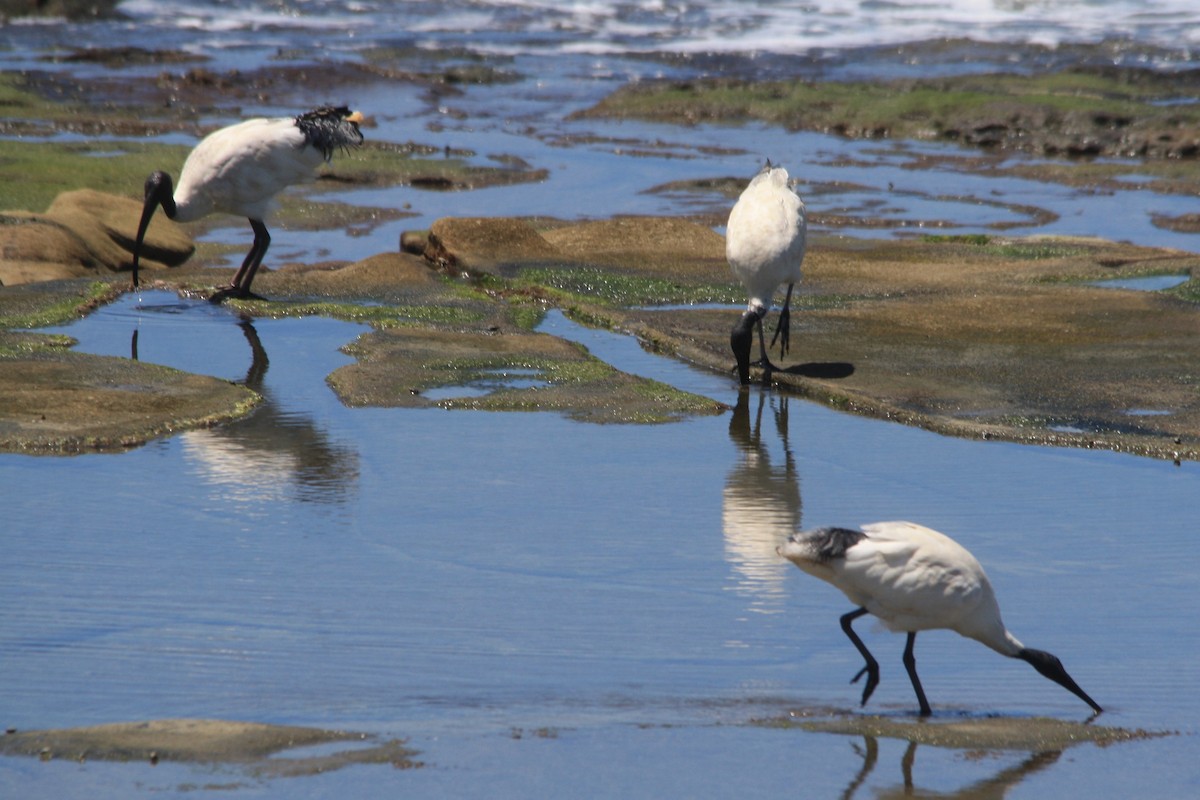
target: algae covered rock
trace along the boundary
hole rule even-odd
[[[54,351],[30,351],[7,354],[0,349],[0,452],[59,453],[119,450],[143,444],[150,439],[182,430],[227,422],[245,415],[258,401],[258,396],[247,388],[208,376],[194,375],[134,360]],[[2,346],[7,336],[0,336]]]
[[[652,423],[674,421],[690,415],[724,413],[726,405],[622,372],[591,356],[583,348],[554,336],[507,328],[478,331],[455,331],[398,327],[367,334],[346,350],[359,361],[333,372],[328,381],[345,403],[352,406],[433,407],[502,411],[556,411],[583,422]]]

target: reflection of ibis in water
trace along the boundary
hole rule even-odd
[[[945,793],[916,788],[913,776],[913,770],[918,744],[909,740],[901,760],[903,785],[876,790],[875,796],[879,798],[906,797],[941,798],[971,800],[1001,800],[1027,777],[1054,764],[1061,755],[1060,749],[1032,753],[1019,763],[1005,768],[994,775],[975,782],[956,791]],[[864,749],[855,748],[863,757],[863,765],[841,796],[846,800],[851,799],[873,770],[878,759],[878,742],[874,736],[864,736]]]
[[[252,119],[217,130],[203,139],[186,158],[176,189],[168,173],[156,170],[146,181],[144,206],[137,233],[132,262],[132,287],[139,286],[139,261],[147,228],[158,205],[172,221],[191,222],[213,213],[227,213],[247,217],[254,233],[253,245],[229,286],[213,295],[214,302],[228,296],[251,297],[250,286],[271,241],[264,219],[274,205],[274,196],[290,185],[312,180],[313,169],[330,160],[335,151],[359,145],[363,138],[358,126],[363,116],[344,107],[322,107],[295,117],[268,119]]]
[[[358,477],[357,455],[353,450],[336,444],[307,416],[282,409],[264,387],[264,378],[269,366],[267,355],[252,323],[244,320],[239,324],[252,351],[252,361],[243,383],[263,396],[263,400],[248,419],[226,426],[185,432],[181,435],[186,457],[197,463],[209,481],[225,488],[229,499],[241,501],[268,501],[282,499],[291,487],[296,487],[300,501],[341,502]]]
[[[777,368],[769,361],[763,328],[763,320],[769,310],[775,293],[782,284],[787,284],[787,292],[772,343],[779,342],[781,358],[788,353],[790,334],[790,301],[794,286],[801,278],[801,265],[805,254],[807,229],[804,204],[789,184],[789,177],[785,168],[772,166],[768,161],[763,169],[752,179],[731,210],[726,229],[726,255],[731,268],[747,291],[748,307],[731,333],[730,343],[736,359],[740,383],[749,384],[750,359],[755,327],[759,333],[760,357],[758,363],[764,370],[764,380],[769,380],[771,371]]]
[[[880,680],[878,663],[851,627],[852,620],[869,613],[879,617],[891,631],[908,633],[903,660],[918,700],[922,717],[932,714],[917,673],[913,650],[917,632],[945,628],[978,641],[1005,656],[1025,660],[1041,674],[1077,695],[1098,713],[1102,710],[1070,677],[1058,658],[1047,652],[1025,647],[1005,628],[992,587],[981,565],[969,551],[944,534],[910,522],[878,522],[855,529],[828,527],[792,534],[778,552],[804,571],[841,589],[858,609],[841,616],[841,626],[867,663],[852,681],[868,676],[861,700],[864,706]]]
[[[798,529],[801,517],[801,498],[798,474],[788,441],[788,397],[772,396],[770,412],[783,449],[782,463],[774,459],[762,432],[766,393],[759,393],[756,413],[752,415],[750,409],[750,392],[740,392],[729,426],[729,434],[741,456],[727,477],[723,498],[723,526],[726,556],[738,576],[737,590],[754,596],[759,611],[768,600],[783,601],[786,565],[779,560],[776,550],[786,533]]]

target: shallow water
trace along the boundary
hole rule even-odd
[[[0,724],[26,729],[185,715],[354,729],[409,738],[426,768],[355,767],[320,777],[268,780],[228,768],[0,759],[2,796],[117,798],[209,789],[228,797],[422,796],[879,796],[903,791],[906,767],[916,790],[973,797],[1004,786],[1009,796],[1182,797],[1200,793],[1196,762],[1200,552],[1194,545],[1200,468],[1109,453],[963,441],[838,412],[756,388],[740,397],[733,380],[646,353],[631,338],[580,328],[552,313],[542,330],[575,339],[617,366],[741,407],[723,416],[650,427],[577,423],[552,414],[344,408],[323,380],[364,327],[320,318],[244,321],[226,309],[147,291],[64,327],[83,351],[133,357],[254,385],[267,401],[245,422],[160,440],[126,454],[50,457],[0,456],[5,515],[0,587]],[[891,54],[747,56],[669,64],[611,53],[612,45],[686,52],[697,31],[735,42],[719,21],[750,11],[741,43],[775,35],[789,18],[787,4],[692,3],[669,35],[635,24],[636,4],[573,6],[575,27],[524,29],[538,4],[416,4],[420,44],[515,51],[519,84],[470,88],[453,103],[465,120],[422,105],[412,88],[362,90],[378,122],[370,138],[472,148],[481,164],[496,154],[516,155],[551,172],[546,183],[472,192],[362,191],[338,198],[365,205],[410,206],[417,216],[361,234],[276,230],[270,260],[356,259],[394,248],[400,232],[449,214],[551,214],[568,218],[725,210],[726,198],[650,190],[670,181],[752,173],[764,155],[789,164],[812,211],[951,223],[937,232],[989,232],[1015,222],[1014,233],[1086,234],[1197,250],[1197,237],[1155,229],[1150,217],[1200,212],[1200,200],[1130,190],[1107,195],[916,164],[957,150],[927,144],[855,142],[758,126],[681,128],[568,119],[629,77],[728,69],[873,75],[977,68],[965,60],[915,65]],[[1053,650],[1106,711],[1099,724],[1180,732],[1182,736],[1050,755],[973,753],[747,725],[809,706],[856,710],[858,657],[836,624],[848,601],[774,556],[774,545],[794,528],[907,517],[954,534],[986,564],[1010,626],[1029,645]],[[337,3],[136,4],[132,23],[0,28],[0,65],[57,69],[37,57],[53,46],[155,41],[215,55],[210,69],[254,68],[302,42]],[[1027,668],[948,633],[928,633],[918,647],[924,685],[939,715],[1087,718],[1085,705]],[[1139,43],[1165,42],[1194,12],[1187,3],[1147,15],[1113,2],[1103,31],[1074,6],[1021,4],[997,38],[1089,38],[1128,29]],[[860,626],[883,667],[883,681],[867,710],[906,716],[916,705],[899,661],[903,638]],[[390,4],[355,3],[360,23],[331,25],[330,57],[353,58],[361,46],[402,37],[379,23]],[[883,45],[891,28],[863,24],[863,14],[903,15],[906,4],[850,4],[826,23],[842,36],[865,30]],[[906,31],[953,33],[971,4],[916,4]],[[1021,204],[1052,210],[1053,224],[1023,222]],[[224,242],[249,239],[238,227],[211,234]],[[896,236],[897,229],[860,228],[853,235]],[[1004,16],[1012,3],[977,11]],[[590,42],[607,52],[578,54]]]
[[[258,384],[269,399],[255,417],[224,429],[179,435],[121,455],[0,458],[9,519],[0,580],[0,686],[7,724],[23,729],[174,716],[219,717],[356,729],[408,737],[430,768],[405,772],[358,766],[332,777],[253,784],[272,796],[321,796],[335,786],[368,795],[391,789],[429,797],[556,793],[587,785],[599,796],[806,790],[827,797],[848,787],[864,764],[866,743],[837,736],[745,727],[747,721],[811,705],[855,708],[857,656],[836,625],[846,599],[773,556],[773,546],[794,527],[908,517],[953,533],[987,564],[1011,627],[1025,642],[1053,650],[1106,710],[1101,724],[1183,731],[1183,737],[1102,748],[1084,746],[1039,769],[1009,795],[1184,796],[1200,777],[1186,753],[1195,734],[1199,602],[1192,587],[1200,556],[1191,546],[1200,468],[1113,454],[954,440],[754,390],[741,410],[722,417],[649,427],[582,424],[553,415],[343,408],[322,381],[361,327],[322,319],[258,320],[250,328],[224,310],[154,292],[127,299],[65,329],[89,351],[126,355],[135,329],[140,358]],[[931,633],[920,639],[921,672],[935,708],[943,714],[1088,716],[1081,702],[1024,667],[950,634]],[[188,770],[3,759],[0,784],[41,795],[115,797],[196,781]],[[735,403],[732,380],[645,353],[629,338],[580,328],[553,314],[544,329],[574,338],[620,367]],[[921,788],[958,791],[1022,764],[1021,753],[974,760],[922,746],[913,776]],[[884,679],[869,708],[910,714],[914,702],[898,661],[903,639],[866,627],[867,641],[883,662]],[[884,740],[860,792],[901,784],[904,746]],[[1157,782],[1150,794],[1131,777],[1148,770]]]

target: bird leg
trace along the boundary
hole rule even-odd
[[[860,607],[854,611],[847,613],[840,618],[841,627],[846,634],[866,661],[865,665],[850,682],[855,683],[866,673],[867,679],[862,696],[861,705],[865,705],[879,682],[879,664],[852,628],[851,624],[853,620],[868,613],[867,609]]]
[[[781,309],[775,332],[771,344],[773,348],[778,340],[780,344],[780,354],[781,358],[786,357],[790,346],[790,299],[792,295],[794,284],[789,284],[784,303]]]
[[[271,238],[265,225],[261,220],[249,219],[250,224],[254,233],[254,241],[250,253],[233,279],[232,286],[243,296],[248,296],[250,292],[250,286],[270,245]]]
[[[932,713],[916,671],[916,661],[913,651],[915,642],[916,632],[911,630],[907,636],[907,641],[903,656],[903,662],[910,678],[919,703],[921,716],[928,716]]]
[[[211,302],[218,303],[230,297],[257,299],[264,299],[250,293],[250,286],[257,271],[269,247],[271,239],[265,224],[261,220],[250,219],[249,221],[254,232],[254,241],[241,266],[228,286],[218,291],[210,298]]]
[[[759,335],[760,347],[760,359],[752,365],[763,368],[763,384],[769,384],[772,372],[780,369],[770,361],[764,334],[763,318],[766,314],[765,307],[757,318],[757,327]]]

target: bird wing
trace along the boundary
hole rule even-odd
[[[769,306],[772,295],[780,284],[799,282],[806,245],[806,221],[803,202],[786,183],[786,171],[777,168],[770,174],[757,176],[742,194],[730,213],[726,234],[726,256],[735,274],[747,289],[751,297]],[[777,172],[783,175],[783,184],[771,179]]]
[[[205,209],[202,213],[188,213],[184,221],[213,212],[224,212],[261,220],[270,210],[274,196],[287,186],[311,180],[313,171],[324,159],[319,151],[306,145],[305,139],[291,118],[278,119],[252,119],[220,130],[205,138],[192,152],[185,163],[176,192],[176,202],[185,208]]]
[[[866,537],[847,552],[844,561],[835,567],[837,574],[836,582],[850,598],[884,621],[890,630],[913,631],[940,628],[956,629],[962,619],[971,615],[990,590],[981,567],[971,554],[948,537],[924,527],[910,523],[878,523],[862,526]]]

